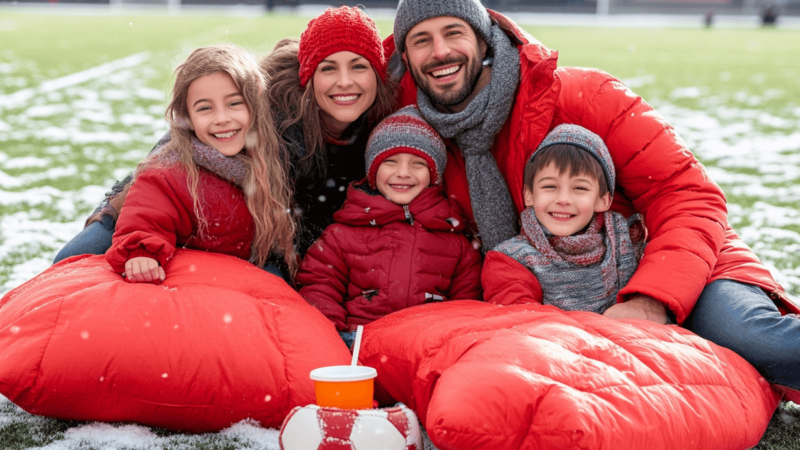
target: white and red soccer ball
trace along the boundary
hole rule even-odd
[[[280,432],[279,441],[282,450],[423,450],[419,424],[415,413],[403,405],[389,408],[362,410],[347,410],[309,405],[304,407],[297,407],[286,417]]]

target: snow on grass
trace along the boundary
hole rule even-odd
[[[173,450],[198,449],[244,449],[279,450],[278,438],[279,430],[262,427],[252,420],[245,420],[217,433],[209,433],[196,435],[180,434],[133,424],[122,424],[66,422],[29,414],[0,395],[0,443],[19,444],[13,448],[34,448],[44,450],[84,450],[88,448],[99,449],[156,450],[168,449]]]
[[[165,93],[148,85],[149,80],[160,79],[169,68],[154,69],[142,64],[150,54],[140,53],[59,79],[47,81],[12,92],[0,93],[0,145],[4,149],[0,154],[0,251],[0,294],[28,280],[48,267],[57,251],[82,229],[86,215],[94,209],[114,181],[133,169],[167,128],[163,117]],[[24,61],[1,62],[7,71],[32,71],[36,66]]]
[[[699,106],[712,105],[704,109],[696,109],[661,101],[653,102],[657,110],[671,122],[698,158],[704,163],[711,177],[720,185],[727,196],[730,222],[739,235],[756,253],[793,298],[800,298],[800,213],[800,130],[800,119],[794,107],[785,108],[778,114],[755,109],[728,106],[725,99],[711,97],[698,100]],[[685,98],[698,90],[686,88],[679,90]]]
[[[0,394],[0,443],[23,444],[11,447],[47,450],[123,449],[130,450],[250,449],[265,450],[281,450],[278,440],[279,430],[264,428],[251,419],[247,419],[217,433],[208,433],[196,435],[183,434],[132,424],[121,424],[69,422],[32,415],[27,413]],[[423,438],[424,450],[437,450],[426,434],[423,429]]]

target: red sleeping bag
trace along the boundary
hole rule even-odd
[[[377,389],[383,401],[401,401],[417,412],[433,443],[441,450],[468,449],[704,449],[746,449],[757,445],[780,398],[751,365],[730,351],[702,339],[680,327],[659,325],[640,320],[617,321],[588,312],[565,312],[551,306],[533,305],[501,306],[473,301],[456,301],[407,309],[379,319],[366,327],[359,361],[378,370]]]
[[[308,372],[320,366],[349,364],[350,354],[331,323],[280,279],[240,259],[225,255],[180,249],[165,267],[167,278],[162,285],[128,283],[111,270],[103,255],[74,257],[61,262],[4,296],[0,302],[0,393],[30,413],[63,419],[95,421],[129,421],[176,430],[194,432],[216,431],[249,417],[268,427],[279,427],[292,408],[315,402],[313,385]]]

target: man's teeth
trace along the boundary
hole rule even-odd
[[[434,77],[440,77],[452,74],[456,72],[460,69],[461,65],[456,65],[458,66],[453,66],[449,68],[439,70],[431,72]]]
[[[231,131],[224,133],[218,133],[213,135],[217,138],[224,139],[229,138],[233,136],[238,133],[238,130],[233,130],[235,131]]]
[[[347,96],[333,96],[334,100],[344,102],[356,100],[358,97],[358,95],[349,95]]]

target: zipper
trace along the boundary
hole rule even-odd
[[[411,225],[414,225],[414,221],[409,209],[408,205],[403,205],[405,216],[406,221]]]

